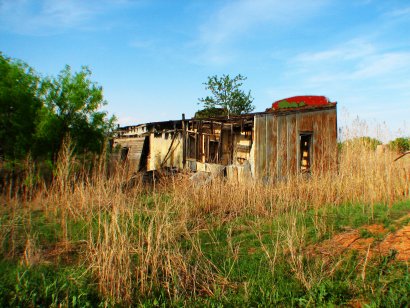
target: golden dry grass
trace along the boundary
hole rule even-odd
[[[410,199],[410,166],[403,161],[392,162],[396,154],[388,152],[378,153],[358,144],[341,149],[337,170],[317,174],[313,173],[310,177],[289,175],[286,180],[269,184],[254,182],[242,184],[218,178],[199,187],[192,184],[187,175],[162,181],[149,190],[138,180],[132,187],[125,186],[132,173],[124,166],[118,166],[107,175],[107,161],[96,161],[92,172],[83,172],[66,144],[58,163],[53,184],[49,187],[42,185],[35,191],[26,188],[19,197],[11,192],[1,196],[2,216],[0,227],[0,241],[7,250],[2,254],[21,257],[22,263],[31,264],[41,262],[42,254],[36,244],[36,233],[30,226],[33,212],[40,211],[61,226],[62,233],[58,240],[66,246],[66,251],[78,246],[78,252],[75,262],[86,265],[95,278],[101,293],[115,302],[130,302],[136,292],[141,296],[149,296],[160,290],[165,290],[167,296],[174,299],[188,295],[211,295],[230,285],[229,275],[225,274],[203,254],[199,234],[240,217],[274,218],[280,215],[286,217],[287,223],[279,226],[280,236],[272,238],[273,251],[261,242],[262,249],[267,255],[272,272],[275,268],[278,251],[289,254],[287,259],[295,276],[307,289],[332,273],[339,264],[312,263],[307,271],[303,266],[303,249],[306,245],[304,225],[298,225],[295,213],[302,213],[308,209],[318,211],[327,206],[337,206],[349,203],[356,203],[369,208],[378,203],[391,204],[398,201]],[[323,222],[323,217],[315,216],[313,223],[318,236],[329,231],[329,226]],[[78,230],[69,226],[78,222],[86,232],[82,238],[78,238]],[[232,255],[237,257],[235,247],[231,247]]]

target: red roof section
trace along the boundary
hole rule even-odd
[[[304,105],[302,106],[322,106],[327,105],[332,102],[330,102],[325,96],[293,96],[295,97],[291,97],[283,99],[277,101],[272,104],[272,109],[276,110],[280,109],[279,107],[279,103],[285,101],[289,103],[302,103],[303,101]]]

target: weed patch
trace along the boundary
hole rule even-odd
[[[177,180],[159,182],[147,189],[135,176],[132,185],[128,185],[132,173],[127,165],[118,166],[108,174],[105,162],[94,163],[95,169],[82,171],[81,165],[69,154],[61,154],[52,185],[37,183],[29,193],[25,182],[21,195],[11,193],[0,195],[0,305],[5,306],[120,306],[139,305],[148,307],[169,306],[320,306],[364,304],[382,306],[408,306],[409,273],[406,265],[410,252],[404,244],[409,242],[410,202],[409,198],[408,167],[400,161],[392,164],[388,153],[378,156],[368,149],[353,150],[347,145],[341,149],[339,170],[313,174],[308,177],[291,175],[276,183],[238,183],[216,178],[200,187],[193,185],[183,173]]]

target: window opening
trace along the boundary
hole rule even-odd
[[[301,154],[300,161],[300,169],[302,173],[305,173],[310,172],[312,156],[312,133],[305,133],[300,135],[300,156]]]

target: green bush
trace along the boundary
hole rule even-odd
[[[400,137],[395,139],[389,143],[389,148],[394,151],[402,153],[410,150],[410,138],[409,138]]]

